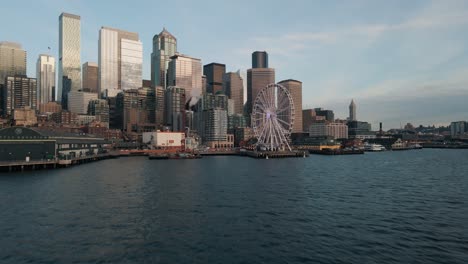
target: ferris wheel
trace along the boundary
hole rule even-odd
[[[286,148],[290,149],[289,140],[294,120],[294,104],[290,92],[284,87],[278,84],[269,84],[259,92],[254,102],[252,112],[252,126],[257,139],[258,140],[257,145],[265,148],[269,150],[280,150]]]

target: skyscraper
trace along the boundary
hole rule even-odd
[[[38,59],[36,67],[37,89],[37,95],[38,105],[43,104],[54,101],[55,89],[55,61],[54,57],[45,54],[41,54]]]
[[[197,103],[195,102],[202,94],[202,77],[201,60],[199,59],[180,54],[175,54],[177,55],[172,56],[169,64],[168,73],[168,86],[175,86],[180,87],[185,89],[185,95],[186,103],[192,100],[191,104]]]
[[[8,42],[0,42],[0,84],[5,84],[5,78],[9,76],[26,75],[26,63],[27,59],[26,55],[26,51],[22,49],[21,44],[12,42]]]
[[[203,73],[206,77],[206,92],[215,94],[219,92],[223,91],[223,76],[226,72],[226,68],[225,64],[215,63],[211,63],[203,66]]]
[[[62,13],[59,17],[59,53],[58,78],[57,101],[60,101],[63,94],[64,82],[70,81],[70,91],[77,91],[81,90],[81,70],[80,51],[81,53],[80,44],[80,16],[66,13]]]
[[[98,93],[98,64],[97,64],[93,62],[87,62],[83,64],[82,69],[82,83],[83,91],[87,92]]]
[[[224,75],[223,82],[223,89],[225,93],[230,99],[234,100],[234,113],[237,114],[243,114],[244,100],[244,91],[243,80],[241,76],[239,71],[237,72],[229,72]]]
[[[279,82],[278,85],[279,84],[286,88],[290,93],[293,100],[294,108],[294,121],[292,131],[292,133],[301,133],[303,132],[302,109],[302,82],[296,80],[288,79],[289,80],[284,80]]]
[[[252,53],[252,68],[268,68],[268,55],[266,51],[256,51]]]
[[[171,57],[175,55],[177,51],[177,39],[170,33],[164,28],[161,33],[153,37],[153,50],[151,56],[151,80],[154,87],[159,86],[163,87],[165,89],[167,86],[167,72],[169,65],[170,60],[171,62]]]
[[[19,109],[29,107],[32,109],[37,109],[37,83],[35,78],[29,78],[25,76],[10,76],[5,78],[5,83],[3,91],[3,110],[4,115],[12,115],[14,109]]]
[[[99,67],[99,72],[98,76],[99,82],[99,92],[100,96],[110,97],[114,97],[120,92],[125,90],[142,88],[142,77],[143,49],[137,33],[130,32],[107,27],[102,27],[99,32],[99,57],[98,61]]]
[[[355,121],[357,120],[356,115],[356,103],[355,105],[354,100],[352,100],[349,106],[349,121]]]
[[[184,88],[170,86],[166,90],[165,94],[166,98],[165,103],[166,111],[165,109],[166,117],[166,121],[167,125],[171,126],[172,131],[185,131],[185,111],[186,93]]]
[[[256,98],[260,90],[261,90],[268,85],[275,83],[275,69],[271,68],[267,68],[268,66],[268,54],[265,52],[261,52],[257,51],[252,54],[252,69],[248,69],[247,74],[247,95],[246,110],[248,118],[252,112],[252,105]]]

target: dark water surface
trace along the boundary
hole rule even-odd
[[[207,157],[200,160],[149,160],[143,157],[125,158],[102,161],[64,169],[7,174],[0,174],[0,263],[468,263],[468,150],[417,150],[346,156],[312,156],[308,158],[259,160],[243,157]]]

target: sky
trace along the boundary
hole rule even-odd
[[[63,12],[81,15],[81,63],[89,61],[97,62],[99,30],[103,25],[139,33],[144,49],[143,79],[150,79],[150,55],[152,51],[152,37],[165,27],[178,39],[178,52],[201,59],[203,64],[214,62],[226,64],[227,71],[236,71],[240,69],[244,76],[251,65],[251,53],[256,50],[267,51],[269,55],[269,66],[276,69],[276,81],[295,79],[303,82],[303,109],[321,107],[334,110],[337,118],[345,119],[348,115],[348,107],[352,98],[357,103],[357,119],[370,122],[376,130],[379,122],[383,122],[384,129],[397,128],[410,122],[416,125],[445,125],[453,121],[468,120],[468,1],[460,0],[393,0],[338,0],[243,1],[181,1],[53,0],[39,0],[31,1],[11,0],[2,2],[0,41],[18,41],[28,53],[28,76],[35,77],[35,64],[40,53],[46,53],[51,46],[51,55],[58,56],[58,17]]]

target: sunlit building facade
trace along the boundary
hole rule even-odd
[[[36,66],[37,90],[37,95],[38,105],[45,104],[54,101],[55,89],[55,61],[54,57],[44,54],[40,54]]]
[[[170,60],[171,62],[171,57],[175,55],[177,51],[177,39],[170,33],[164,28],[161,33],[153,37],[153,50],[151,56],[151,80],[154,87],[160,86],[166,89],[167,85],[167,72],[169,65]]]
[[[171,60],[169,64],[168,75],[168,85],[180,87],[185,89],[186,102],[192,101],[192,105],[201,97],[202,93],[202,68],[200,59],[190,57],[185,55],[178,54],[171,57]]]
[[[109,97],[115,97],[119,92],[132,89],[137,89],[142,87],[142,74],[143,52],[142,44],[137,33],[130,32],[107,27],[102,27],[99,32],[98,79],[100,96]]]
[[[21,45],[19,43],[9,42],[0,42],[0,84],[5,84],[5,78],[9,76],[23,75],[24,77],[26,74],[26,68],[27,58],[26,51],[22,49]]]
[[[58,73],[58,79],[57,100],[61,101],[62,92],[64,84],[63,82],[67,81],[66,77],[71,81],[70,90],[73,91],[77,91],[81,90],[81,68],[80,51],[81,53],[80,44],[80,16],[66,13],[62,13],[59,18],[59,50]]]
[[[294,108],[294,121],[292,129],[292,133],[302,133],[303,131],[302,108],[302,82],[296,80],[288,79],[289,80],[284,80],[279,82],[278,84],[281,85],[287,89],[290,93],[293,100]]]
[[[224,92],[228,97],[234,101],[234,114],[243,114],[244,102],[244,89],[243,80],[241,76],[239,71],[237,72],[229,72],[224,75],[223,82],[223,88]]]

